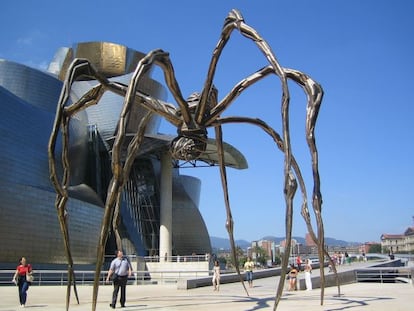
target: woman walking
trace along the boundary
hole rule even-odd
[[[216,260],[214,263],[213,271],[212,284],[213,282],[214,291],[219,291],[220,281],[220,266],[219,261]]]
[[[25,306],[27,299],[27,291],[29,287],[31,284],[30,280],[28,280],[28,276],[31,275],[32,271],[32,265],[28,264],[25,257],[23,257],[19,260],[19,264],[17,267],[14,275],[12,281],[16,284],[18,285],[20,306],[24,307]]]

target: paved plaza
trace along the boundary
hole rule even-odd
[[[244,311],[263,310],[273,310],[275,291],[279,277],[272,277],[255,280],[253,288],[249,288],[249,296],[246,295],[240,283],[222,284],[219,292],[214,292],[211,286],[185,290],[178,290],[175,284],[169,285],[128,285],[126,308],[122,309],[117,304],[117,309],[129,311],[138,310],[166,310],[203,311],[240,310]],[[341,293],[339,297],[336,287],[325,288],[324,306],[320,306],[320,288],[312,291],[285,291],[277,310],[290,311],[336,310],[363,311],[367,310],[384,311],[409,311],[414,309],[414,285],[407,283],[356,283],[341,286]],[[27,310],[52,310],[56,311],[65,310],[66,286],[32,286],[28,292]],[[1,286],[0,291],[0,311],[22,310],[18,303],[18,297],[17,288],[12,286]],[[72,296],[69,310],[91,310],[92,286],[78,286],[80,304],[78,305],[73,295]],[[107,285],[99,287],[97,310],[113,310],[109,307],[112,291],[112,285]]]

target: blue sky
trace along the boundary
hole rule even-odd
[[[118,43],[143,52],[161,48],[169,52],[184,97],[203,87],[210,58],[219,36],[224,19],[232,8],[239,9],[248,24],[256,29],[271,46],[281,65],[305,72],[322,84],[325,94],[316,129],[316,137],[319,153],[325,236],[351,241],[379,241],[381,233],[402,233],[413,224],[414,209],[411,194],[414,190],[414,166],[412,158],[414,139],[413,71],[414,67],[414,4],[410,1],[364,0],[296,0],[274,1],[253,0],[167,1],[105,1],[36,1],[8,0],[2,2],[0,57],[38,68],[45,68],[58,48],[86,41],[106,41]],[[228,169],[230,198],[235,224],[236,239],[255,240],[267,235],[284,236],[283,157],[266,134],[250,126],[237,124],[224,126],[224,139],[242,152],[250,165],[247,170]],[[215,84],[223,96],[237,82],[268,63],[251,41],[234,32],[218,64]],[[260,117],[281,133],[280,102],[280,84],[276,77],[269,77],[244,93],[223,115]],[[228,237],[225,228],[225,211],[218,168],[182,169],[181,174],[197,176],[202,180],[200,209],[211,236]],[[308,184],[308,193],[312,190],[309,152],[306,145],[304,131],[306,103],[304,93],[291,83],[291,124],[293,152],[299,161]],[[300,215],[300,201],[295,201],[293,235],[306,235],[306,227]],[[174,129],[163,122],[161,132],[174,133]]]

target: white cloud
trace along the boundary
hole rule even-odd
[[[29,45],[31,46],[33,42],[33,37],[26,37],[24,38],[18,38],[17,40],[17,44],[20,45],[24,45],[29,46]]]
[[[25,36],[21,37],[16,40],[17,45],[22,46],[38,46],[38,45],[43,43],[47,37],[46,34],[38,30],[30,30]]]
[[[32,60],[29,60],[24,62],[24,65],[29,66],[29,67],[44,71],[45,70],[48,68],[49,62],[47,61],[36,62]]]

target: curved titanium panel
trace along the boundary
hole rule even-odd
[[[54,114],[56,110],[57,99],[59,98],[62,82],[58,80],[50,74],[16,63],[0,59],[0,85],[18,97],[36,107],[44,109]]]
[[[62,238],[54,204],[56,195],[50,184],[47,153],[47,146],[56,108],[48,109],[51,104],[56,105],[62,83],[49,75],[24,66],[19,66],[13,63],[2,62],[0,69],[0,80],[4,86],[0,86],[0,132],[2,136],[0,140],[0,169],[2,173],[0,177],[0,248],[5,251],[0,252],[0,263],[16,263],[17,257],[26,256],[34,263],[66,263]],[[103,208],[71,198],[68,207],[68,214],[72,236],[74,256],[78,263],[91,263],[95,261],[95,252],[102,215]],[[80,181],[85,173],[83,157],[87,151],[86,113],[80,113],[72,120],[70,129],[72,133],[70,155],[74,164],[72,172],[72,183]],[[25,86],[27,78],[25,74],[32,79],[27,89],[13,85]],[[35,91],[34,102],[26,102],[23,98],[31,100],[31,91]],[[10,75],[11,69],[17,69],[17,75]],[[19,97],[10,91],[17,91]],[[57,144],[57,152],[61,147]]]
[[[0,210],[1,214],[0,221],[0,249],[0,263],[16,263],[19,257],[24,256],[28,257],[32,263],[62,264],[67,263],[63,246],[63,241],[54,204],[56,193],[41,188],[28,185],[0,181]],[[103,212],[102,208],[74,199],[70,199],[67,206],[73,258],[77,264],[90,264],[96,261],[96,249]]]
[[[124,98],[116,94],[107,91],[102,97],[100,101],[97,105],[90,106],[85,110],[88,116],[89,124],[93,125],[97,125],[100,135],[106,142],[115,135],[115,131],[117,126],[124,102]],[[139,89],[141,91],[162,99],[166,97],[166,92],[162,85],[151,79],[144,79],[140,85]],[[94,81],[82,81],[74,83],[71,96],[72,102],[79,100],[81,96],[98,83]],[[138,126],[138,124],[146,110],[141,107],[133,107],[130,114],[134,116],[130,121],[127,130],[128,133],[136,133]],[[161,119],[158,115],[154,115],[147,127],[146,133],[157,133]],[[125,84],[129,84],[131,78],[131,74],[130,74],[112,79]]]
[[[211,244],[208,232],[204,221],[198,209],[198,202],[201,185],[201,181],[195,177],[178,175],[173,178],[173,217],[172,230],[173,234],[172,238],[173,252],[176,255],[186,255],[199,254],[199,255],[211,253]]]

